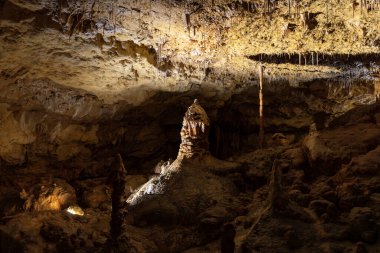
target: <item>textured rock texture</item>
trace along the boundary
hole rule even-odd
[[[373,116],[355,123],[349,120],[369,111],[378,112],[377,106],[363,106],[360,110],[356,108],[337,119],[343,125],[320,130],[293,144],[279,145],[247,153],[232,159],[240,163],[224,162],[212,157],[207,151],[195,156],[178,156],[176,160],[163,165],[160,174],[153,177],[144,184],[143,176],[127,176],[126,189],[143,184],[130,195],[125,206],[122,233],[115,245],[118,250],[136,252],[219,252],[221,247],[234,245],[237,252],[343,252],[376,252],[379,247],[379,160],[379,149],[376,135],[372,136],[378,129]],[[73,216],[63,211],[35,211],[20,213],[17,208],[21,203],[11,203],[5,198],[1,200],[5,211],[16,216],[5,216],[0,227],[1,250],[16,252],[60,252],[61,248],[76,250],[92,251],[104,247],[109,236],[110,192],[103,188],[106,179],[99,180],[88,179],[74,183],[78,186],[77,202],[84,207],[84,216]],[[35,190],[21,193],[36,206],[47,196],[44,189],[52,183],[47,179],[41,182],[19,176],[20,187],[37,185]],[[337,159],[327,160],[323,154],[317,160],[308,153],[320,146],[306,145],[313,134],[318,136]],[[226,235],[225,226],[234,232],[233,240]],[[60,180],[57,189],[65,185],[66,189],[72,189]],[[203,143],[207,135],[202,135],[203,140],[197,139],[191,141]],[[182,135],[184,143],[189,143],[188,135]],[[366,134],[373,137],[367,142]],[[6,196],[12,196],[9,190]]]
[[[3,0],[0,6],[0,106],[1,113],[0,157],[8,166],[31,165],[35,161],[46,161],[41,167],[58,164],[63,171],[79,167],[85,171],[78,173],[98,175],[101,170],[90,162],[110,148],[128,157],[128,166],[136,170],[149,167],[159,160],[174,157],[179,140],[176,128],[180,126],[179,116],[186,110],[187,102],[195,97],[212,109],[209,120],[221,122],[217,126],[225,142],[211,150],[221,157],[227,157],[252,143],[253,131],[258,124],[256,117],[257,103],[249,96],[242,95],[242,88],[256,96],[257,62],[266,60],[264,106],[268,108],[266,124],[276,133],[295,128],[304,130],[315,121],[324,126],[326,116],[317,114],[324,111],[328,116],[340,114],[359,104],[373,103],[378,92],[372,74],[378,73],[379,23],[378,6],[352,9],[351,1],[331,2],[326,8],[322,3],[304,0],[300,4],[277,1],[267,6],[255,1],[82,1],[39,1]],[[297,91],[283,90],[289,96],[276,96],[287,84],[300,87]],[[239,119],[230,124],[228,113],[239,113]],[[298,58],[300,52],[302,65],[284,59]],[[313,96],[299,91],[310,90]],[[303,20],[307,11],[310,21]],[[173,100],[173,94],[184,96]],[[239,100],[230,99],[236,93]],[[320,65],[316,64],[318,52]],[[356,62],[353,67],[348,62]],[[216,114],[221,107],[223,112]]]
[[[207,154],[209,151],[209,146],[208,139],[210,127],[210,121],[205,111],[199,104],[196,99],[193,104],[189,107],[185,115],[182,126],[181,133],[181,142],[178,156],[179,160],[182,157],[190,158]]]
[[[129,199],[122,208],[124,220],[116,225],[123,231],[117,239],[113,250],[123,252],[185,252],[190,253],[231,251],[276,253],[283,252],[378,252],[380,247],[379,110],[380,1],[322,0],[281,1],[179,0],[142,1],[52,0],[0,0],[0,252],[98,252],[104,250],[110,237],[111,198],[110,175],[116,154],[120,153],[127,169],[124,197]],[[258,149],[259,110],[257,73],[259,65],[264,65],[264,110],[265,148]],[[65,210],[70,205],[81,206],[84,216],[72,215]]]

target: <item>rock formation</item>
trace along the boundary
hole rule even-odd
[[[125,196],[126,174],[126,170],[120,154],[118,154],[118,164],[115,169],[112,182],[112,193],[111,197],[112,203],[112,207],[110,227],[110,247],[116,245],[117,239],[121,235],[122,231],[123,216],[121,207],[123,206],[123,201],[125,201],[124,196]]]
[[[181,142],[179,151],[178,155],[178,159],[187,158],[191,158],[204,155],[209,153],[209,146],[208,139],[210,127],[210,121],[205,111],[198,102],[197,98],[192,105],[188,109],[184,117],[180,134],[181,136]]]
[[[0,252],[25,253],[96,252],[100,249],[136,253],[157,253],[260,252],[273,253],[304,252],[319,253],[378,252],[380,247],[380,127],[380,4],[379,0],[342,1],[304,0],[273,1],[199,0],[134,0],[0,0]],[[118,178],[113,188],[108,179],[118,152],[122,157],[129,174]],[[260,77],[257,66],[266,66]],[[110,237],[117,238],[117,243],[108,243]],[[258,117],[265,114],[265,125]],[[259,142],[265,138],[265,149]]]
[[[181,143],[177,159],[161,171],[160,175],[154,177],[145,184],[135,193],[130,196],[127,201],[128,216],[126,218],[126,224],[132,224],[139,227],[145,226],[144,224],[156,225],[167,227],[175,224],[192,228],[198,240],[208,240],[207,236],[213,238],[219,234],[219,226],[239,214],[232,208],[242,201],[239,196],[236,186],[229,179],[213,174],[217,170],[220,174],[221,170],[228,174],[229,169],[236,170],[238,164],[221,161],[211,156],[208,149],[208,134],[210,123],[207,114],[196,100],[188,109],[185,115],[181,132]],[[175,252],[186,247],[188,242],[178,246],[176,240],[165,246],[168,252]],[[196,230],[199,225],[207,227],[207,230]]]

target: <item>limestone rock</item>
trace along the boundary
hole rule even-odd
[[[305,157],[305,155],[302,149],[300,148],[292,148],[287,150],[283,153],[283,157],[290,160],[291,162],[292,167],[296,169],[301,169],[305,166],[307,161]]]
[[[328,217],[335,218],[337,215],[338,211],[335,205],[329,201],[325,200],[315,200],[310,202],[309,207],[312,210],[316,212],[316,213],[319,217],[323,215],[323,214],[327,214],[330,216]]]
[[[232,207],[241,202],[237,197],[238,191],[235,185],[227,178],[221,176],[236,168],[236,164],[219,160],[210,155],[208,149],[208,139],[209,120],[203,108],[195,102],[186,113],[181,132],[182,143],[176,160],[162,170],[160,174],[152,178],[126,200],[128,213],[127,218],[128,223],[141,227],[147,224],[155,224],[164,227],[174,224],[187,226],[191,228],[197,224],[202,224],[210,234],[217,233],[219,226],[224,222],[239,214],[239,210]],[[185,245],[177,245],[178,241],[170,239],[172,245],[166,245],[172,249],[184,249]],[[194,232],[202,240],[208,240],[203,230]],[[191,241],[187,243],[195,243]]]
[[[352,253],[368,253],[368,249],[367,251],[365,244],[361,242],[357,242],[359,243],[356,243],[352,250]]]
[[[315,170],[327,175],[332,175],[341,169],[341,165],[345,163],[349,163],[352,157],[366,153],[380,144],[380,129],[374,124],[356,124],[358,125],[348,126],[338,129],[333,129],[311,134],[305,138],[303,145],[309,160],[311,167]]]
[[[181,132],[181,143],[178,155],[180,157],[192,158],[197,156],[201,156],[207,154],[209,150],[208,136],[210,127],[210,122],[208,117],[205,111],[199,104],[196,99],[193,104],[189,107],[184,117]]]
[[[53,179],[45,181],[33,186],[28,192],[25,202],[24,207],[27,210],[41,211],[54,210],[62,210],[76,203],[76,195],[75,191],[73,187],[63,180],[57,179]]]
[[[350,239],[354,241],[358,241],[362,240],[368,243],[373,243],[377,241],[378,234],[376,223],[376,218],[374,212],[370,208],[364,207],[356,207],[351,210],[349,215],[350,227]]]

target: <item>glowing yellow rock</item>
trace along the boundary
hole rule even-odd
[[[76,215],[82,216],[84,215],[84,211],[78,206],[71,206],[67,208],[66,211],[71,214]]]

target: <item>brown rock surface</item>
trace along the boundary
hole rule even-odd
[[[49,182],[42,182],[39,184],[33,186],[23,198],[26,200],[24,206],[25,210],[38,211],[62,210],[72,205],[76,204],[76,194],[74,188],[67,183],[63,180],[53,179]]]
[[[124,230],[115,251],[136,253],[181,252],[191,253],[220,252],[222,244],[228,252],[303,253],[378,252],[380,247],[379,232],[380,203],[379,154],[379,86],[380,7],[377,1],[333,1],[309,0],[291,1],[175,0],[147,1],[39,0],[0,0],[0,252],[100,252],[109,238],[110,190],[106,183],[116,153],[120,153],[131,175],[126,176],[125,194],[130,200],[122,210],[126,212],[124,222],[116,225]],[[257,68],[264,64],[264,124],[267,148],[258,149],[259,108]],[[61,209],[76,203],[85,215],[73,215]],[[154,165],[174,157],[178,159],[160,165],[152,177]],[[196,96],[200,103],[190,104]]]
[[[307,155],[309,159],[310,165],[313,169],[325,174],[330,175],[335,174],[340,169],[342,164],[349,163],[352,157],[363,154],[377,147],[380,143],[380,128],[374,124],[356,124],[358,125],[348,126],[342,128],[329,130],[318,133],[313,133],[306,137],[303,144]]]

